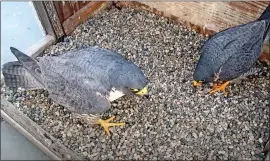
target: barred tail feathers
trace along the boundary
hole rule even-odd
[[[3,65],[2,73],[4,77],[4,81],[5,85],[6,86],[13,90],[17,90],[18,87],[21,87],[25,89],[42,89],[43,87],[44,86],[40,83],[30,74],[29,73],[19,61],[15,61],[13,62],[9,62]]]
[[[41,84],[43,84],[42,78],[41,75],[40,67],[34,59],[27,55],[23,53],[17,49],[13,47],[10,47],[11,52],[13,53],[18,60],[29,73]]]

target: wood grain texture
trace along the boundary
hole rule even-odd
[[[54,4],[56,8],[57,12],[59,16],[59,18],[62,24],[66,19],[67,19],[73,15],[78,11],[92,1],[54,1]]]
[[[242,1],[234,2],[236,1],[226,2],[133,2],[131,1],[125,2],[117,2],[118,7],[131,7],[136,9],[140,9],[147,10],[154,13],[168,18],[181,24],[185,26],[189,29],[192,29],[204,35],[211,35],[215,33],[234,26],[247,23],[256,20],[262,13],[269,3],[268,1]],[[270,64],[269,40],[265,42],[264,49],[260,58],[263,63]]]
[[[1,97],[1,110],[9,117],[17,123],[13,123],[19,126],[29,133],[29,136],[33,136],[32,140],[35,140],[39,142],[35,144],[44,144],[39,146],[42,146],[48,148],[53,154],[62,160],[82,160],[86,158],[81,157],[76,153],[72,151],[67,148],[55,138],[49,134],[49,133],[44,130],[29,118],[20,111],[12,104]]]
[[[265,1],[261,2],[253,1],[255,2],[142,2],[117,2],[117,5],[122,6],[129,6],[134,8],[148,10],[156,14],[166,17],[170,18],[192,29],[196,30],[200,33],[205,35],[210,34],[223,30],[227,28],[252,21],[258,18],[269,3]]]
[[[91,2],[89,3],[74,14],[63,22],[63,28],[65,32],[67,35],[71,33],[78,25],[85,21],[91,16],[103,9],[107,7],[110,3],[111,2],[106,2],[100,1],[98,2]]]

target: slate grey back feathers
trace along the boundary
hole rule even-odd
[[[195,81],[205,80],[203,81],[207,82],[213,81],[215,74],[219,72],[219,80],[225,81],[233,79],[241,75],[249,70],[253,65],[259,57],[261,50],[262,50],[263,42],[267,34],[269,34],[270,20],[269,16],[263,16],[270,13],[269,5],[268,7],[261,17],[259,21],[250,22],[250,23],[233,27],[218,33],[213,36],[207,40],[200,51],[200,58],[198,62],[193,76]]]
[[[110,108],[110,103],[106,97],[112,88],[118,88],[119,82],[126,83],[117,80],[123,72],[128,74],[123,77],[129,77],[128,73],[126,69],[132,69],[132,71],[144,80],[146,79],[141,70],[135,65],[127,60],[122,56],[115,52],[97,47],[91,47],[75,51],[71,51],[58,56],[47,56],[41,57],[35,66],[38,65],[35,71],[40,71],[40,76],[42,80],[44,88],[49,91],[50,96],[53,100],[62,105],[77,113],[84,114],[95,114],[104,112]],[[23,64],[34,64],[31,59]],[[5,77],[5,72],[3,72],[3,73]]]

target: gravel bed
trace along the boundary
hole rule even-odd
[[[99,13],[77,28],[71,35],[47,50],[44,54],[60,54],[66,51],[84,47],[97,45],[101,47],[117,51],[142,68],[145,74],[150,80],[150,100],[133,96],[125,96],[112,103],[112,108],[104,114],[105,118],[115,114],[117,122],[123,121],[128,124],[123,127],[111,128],[112,136],[108,137],[100,126],[92,126],[74,117],[72,113],[63,107],[53,103],[48,97],[48,93],[43,90],[26,91],[22,90],[14,93],[5,88],[1,88],[1,94],[13,103],[29,117],[69,148],[90,159],[180,159],[184,160],[189,159],[201,159],[259,160],[263,160],[262,149],[269,136],[269,108],[270,68],[257,64],[263,70],[257,75],[244,80],[237,84],[230,85],[227,90],[231,91],[226,99],[222,92],[209,96],[210,87],[206,86],[195,89],[192,86],[192,76],[196,62],[199,56],[198,51],[204,38],[198,34],[168,20],[145,11],[139,11],[127,8],[120,10],[114,8]]]

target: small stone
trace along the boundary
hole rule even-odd
[[[196,133],[193,132],[192,135],[195,139],[198,137]]]
[[[69,131],[68,130],[67,135],[68,137],[72,137],[72,133]]]
[[[263,142],[262,138],[259,138],[259,142],[262,143],[263,143]]]
[[[219,154],[225,154],[227,152],[223,151],[218,151]]]
[[[88,156],[88,153],[86,152],[81,153],[84,155],[82,156],[86,156],[84,157]]]

